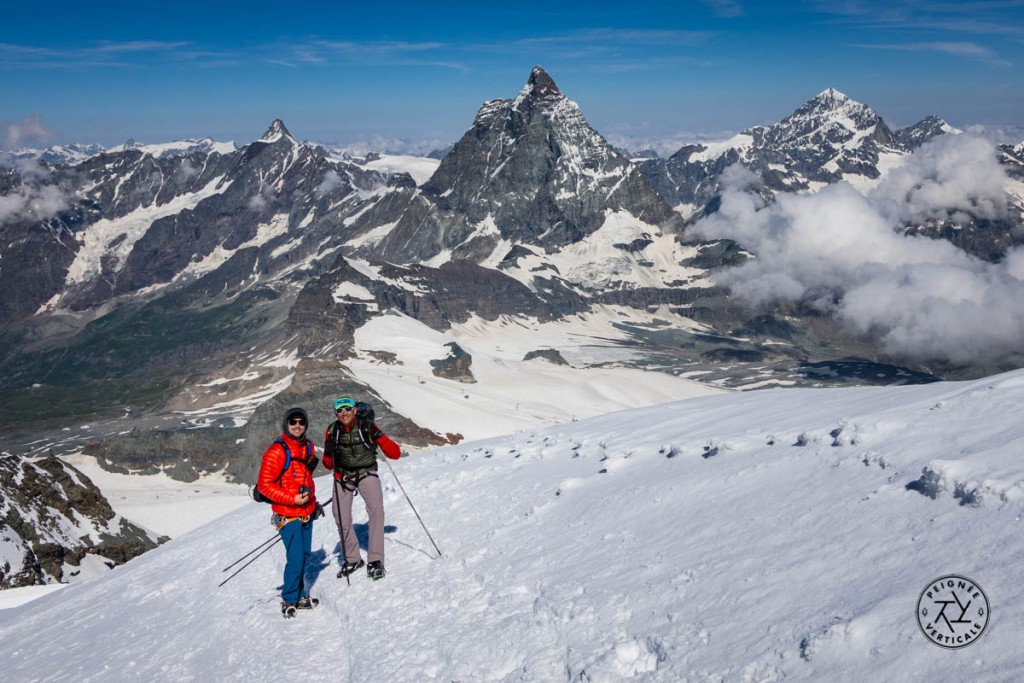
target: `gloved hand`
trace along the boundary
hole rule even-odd
[[[315,507],[314,511],[312,513],[310,518],[314,521],[323,516],[324,516],[325,512],[322,504],[318,502]]]

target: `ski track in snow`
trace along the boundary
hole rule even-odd
[[[242,680],[391,681],[536,681],[1021,680],[1019,637],[1024,631],[1024,590],[1019,581],[1024,474],[1018,451],[1024,435],[1014,412],[1024,398],[1024,370],[981,381],[892,388],[777,390],[704,397],[419,453],[392,464],[444,555],[438,556],[386,466],[382,469],[387,515],[387,579],[371,583],[362,572],[336,580],[338,535],[329,516],[315,524],[311,580],[322,605],[287,622],[280,617],[277,592],[284,561],[278,545],[221,588],[225,567],[272,535],[269,507],[251,503],[99,577],[0,613],[0,647],[6,681]],[[929,580],[955,571],[980,582],[992,602],[993,620],[980,640],[963,650],[946,651],[925,640],[915,619],[916,599]],[[907,488],[930,472],[938,473],[933,491]],[[363,502],[355,500],[357,531],[365,537]],[[331,496],[327,476],[316,480],[321,501]]]

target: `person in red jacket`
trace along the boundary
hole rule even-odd
[[[323,461],[325,468],[334,470],[334,491],[332,511],[339,529],[344,557],[338,577],[347,576],[363,566],[358,539],[353,528],[352,506],[353,496],[357,493],[363,497],[369,519],[369,533],[366,564],[369,577],[375,580],[384,578],[384,513],[382,488],[377,473],[377,451],[378,447],[389,459],[399,459],[401,448],[384,434],[373,420],[371,406],[343,396],[333,403],[337,420],[326,429]]]
[[[297,609],[313,609],[320,601],[310,597],[304,579],[311,552],[313,521],[323,512],[316,499],[312,473],[318,463],[315,453],[315,446],[306,438],[308,415],[304,409],[296,407],[286,411],[283,423],[283,433],[264,453],[257,481],[258,491],[272,503],[273,516],[272,521],[281,537],[286,554],[282,591],[282,613],[287,618],[294,617]]]

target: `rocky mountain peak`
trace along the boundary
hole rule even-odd
[[[515,100],[516,106],[524,101],[531,101],[541,103],[552,103],[562,101],[565,97],[549,74],[540,66],[535,66],[532,70],[528,81]]]
[[[870,108],[833,88],[828,88],[799,107],[794,113],[767,129],[764,140],[765,144],[779,148],[820,148],[824,146],[842,147],[850,145],[858,146],[861,140],[870,137],[883,144],[890,143],[891,132],[879,116]]]
[[[276,118],[270,125],[268,129],[260,139],[264,142],[275,142],[282,138],[288,138],[295,142],[294,138],[289,131],[282,120]]]
[[[848,96],[834,88],[830,87],[820,93],[810,101],[819,103],[820,106],[833,108],[844,105],[852,100]]]
[[[377,247],[379,257],[394,262],[424,262],[447,250],[456,257],[478,262],[490,257],[502,240],[554,249],[583,240],[604,225],[610,212],[632,217],[639,224],[641,216],[648,227],[673,219],[671,208],[653,190],[637,169],[588,124],[577,104],[563,94],[543,67],[534,67],[528,81],[515,99],[495,99],[483,104],[470,130],[454,145],[429,180],[422,185],[416,211],[403,208],[379,222],[396,222],[396,226]]]
[[[829,88],[803,104],[789,119],[814,117],[826,120],[840,120],[845,119],[858,123],[864,121],[877,121],[878,117],[876,113],[867,106],[849,97],[843,93],[833,88]]]
[[[893,134],[895,139],[905,150],[913,150],[928,141],[941,135],[959,132],[938,116],[930,115],[912,126],[900,130]]]

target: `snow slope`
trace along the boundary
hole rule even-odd
[[[277,546],[220,589],[222,569],[272,534],[268,508],[252,502],[100,577],[0,612],[0,649],[5,681],[68,680],[558,681],[1021,680],[1020,634],[1024,632],[1024,585],[1020,581],[1024,500],[1023,430],[1017,412],[1024,398],[1024,370],[976,381],[889,388],[781,389],[694,398],[415,454],[393,466],[444,554],[440,559],[386,467],[382,473],[388,518],[386,579],[376,584],[357,574],[349,585],[336,578],[337,533],[329,519],[316,523],[312,592],[323,600],[320,608],[288,622],[280,618],[277,593],[284,557]],[[916,600],[934,578],[962,573],[983,587],[992,606],[989,627],[977,641],[961,650],[945,650],[926,640],[917,623]],[[363,514],[357,502],[357,529],[364,535]],[[331,495],[319,477],[319,498]]]
[[[534,319],[503,317],[491,322],[475,316],[443,333],[403,314],[374,317],[355,332],[356,359],[346,360],[344,366],[387,401],[393,409],[422,426],[440,433],[454,432],[472,440],[599,415],[627,407],[647,406],[696,396],[723,393],[724,389],[668,374],[617,366],[636,352],[624,343],[628,336],[614,328],[618,309],[608,307],[569,319],[542,323]],[[472,356],[473,384],[433,376],[432,360],[445,358],[450,350],[444,345],[453,341]],[[560,365],[539,359],[523,360],[528,352],[540,349],[558,349],[569,365]],[[657,313],[682,326],[688,321],[665,310]],[[381,353],[394,355],[391,364],[379,361]]]

